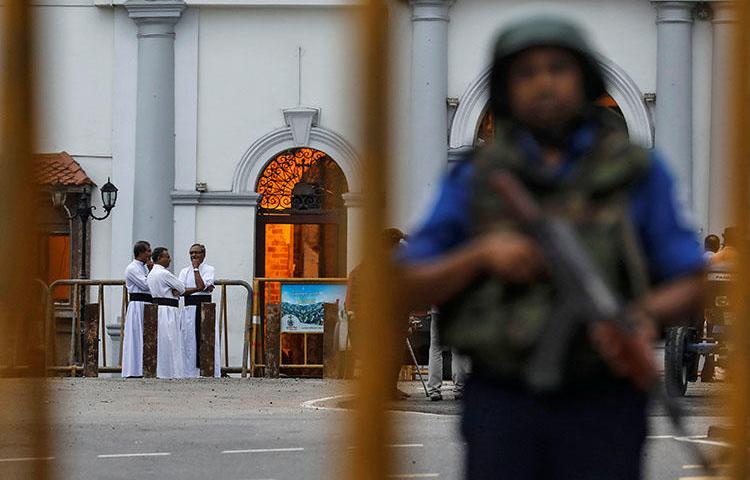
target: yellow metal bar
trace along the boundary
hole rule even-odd
[[[384,480],[393,469],[391,453],[386,446],[392,434],[391,426],[384,407],[393,387],[387,373],[396,362],[396,328],[378,328],[378,325],[395,321],[393,298],[389,290],[394,287],[387,261],[389,255],[381,239],[386,224],[388,200],[386,190],[391,152],[387,128],[390,124],[388,114],[388,61],[389,43],[387,6],[385,0],[364,0],[361,9],[361,21],[358,30],[361,34],[361,56],[362,100],[360,104],[362,150],[364,154],[363,173],[363,227],[359,234],[364,256],[361,268],[361,291],[363,295],[358,320],[358,336],[369,341],[357,342],[364,373],[355,384],[355,393],[358,398],[358,407],[349,425],[353,443],[356,447],[349,456],[342,456],[346,462],[342,478],[364,480]]]
[[[735,2],[737,10],[737,25],[733,32],[733,46],[732,85],[723,85],[723,89],[731,89],[735,100],[731,106],[731,111],[726,113],[731,119],[729,136],[731,148],[731,166],[729,206],[733,223],[738,229],[738,243],[737,278],[731,301],[736,319],[732,324],[731,378],[733,385],[730,401],[733,428],[731,434],[733,439],[731,478],[738,480],[746,480],[748,476],[748,421],[750,414],[748,407],[750,396],[750,330],[747,323],[750,306],[748,302],[750,293],[750,251],[747,240],[750,236],[748,198],[750,171],[750,140],[747,135],[750,130],[750,119],[748,112],[750,105],[750,75],[748,71],[750,50],[748,43],[750,39],[748,32],[750,22],[747,1]]]
[[[34,288],[35,263],[29,263],[29,258],[39,258],[36,209],[40,196],[33,174],[34,125],[32,89],[36,84],[33,73],[34,55],[33,35],[35,31],[29,0],[6,0],[0,14],[0,63],[0,103],[2,110],[0,117],[0,192],[0,244],[10,248],[24,248],[24,255],[8,255],[0,265],[0,355],[4,356],[13,351],[11,346],[22,338],[26,342],[19,351],[19,363],[29,367],[24,375],[37,377],[22,381],[0,380],[0,402],[7,419],[0,423],[0,437],[10,450],[4,448],[4,455],[43,458],[50,457],[48,401],[49,392],[44,379],[45,319]],[[34,480],[50,478],[50,461],[30,461],[15,465],[12,473],[14,477]],[[15,336],[16,326],[21,326],[22,337]],[[29,449],[15,450],[15,445],[22,445]]]
[[[254,278],[254,282],[263,283],[271,282],[282,283],[346,283],[348,278],[283,278],[261,277]]]
[[[253,297],[252,304],[252,331],[251,335],[252,337],[250,347],[250,372],[251,377],[255,377],[255,374],[257,366],[257,349],[258,329],[258,325],[260,321],[259,308],[259,283],[257,280],[253,280],[253,284],[252,293]]]

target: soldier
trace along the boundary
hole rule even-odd
[[[490,106],[496,125],[494,141],[455,166],[443,180],[439,196],[424,224],[398,256],[406,294],[413,305],[436,304],[441,307],[440,334],[445,344],[459,348],[471,358],[473,372],[465,389],[462,432],[467,442],[467,479],[523,479],[632,480],[640,478],[641,451],[646,435],[646,379],[637,385],[622,375],[630,371],[623,336],[604,321],[588,332],[583,323],[569,346],[563,383],[556,391],[541,393],[529,385],[523,372],[540,332],[561,313],[540,247],[510,220],[489,181],[497,170],[511,171],[534,196],[544,211],[570,221],[611,288],[626,300],[638,326],[634,337],[627,339],[648,355],[657,322],[674,319],[693,308],[701,287],[703,263],[697,237],[678,206],[673,179],[660,155],[629,143],[620,118],[594,105],[606,89],[595,55],[577,25],[555,17],[539,16],[510,24],[497,39],[491,76]]]

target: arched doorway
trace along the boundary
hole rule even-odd
[[[639,87],[623,68],[603,57],[598,57],[598,63],[603,75],[610,98],[617,104],[626,122],[631,141],[647,148],[653,147],[654,135],[651,113],[642,92]],[[486,114],[489,97],[491,68],[488,66],[476,77],[469,84],[459,99],[459,103],[451,123],[449,138],[449,151],[458,153],[471,148],[476,143],[478,130]]]
[[[347,217],[342,195],[349,191],[345,175],[337,163],[325,152],[311,148],[302,147],[288,149],[277,154],[262,169],[255,188],[260,197],[256,214],[255,276],[273,278],[329,278],[346,276],[346,245]],[[306,363],[322,364],[322,336],[281,333],[282,364],[295,365]],[[281,284],[268,282],[261,293],[262,304],[281,303]],[[301,375],[307,372],[293,372]]]
[[[494,135],[495,122],[493,116],[487,107],[481,117],[474,142],[475,146],[491,142]],[[620,107],[614,98],[610,94],[605,94],[596,101],[596,105],[600,108],[606,108],[610,110],[622,119],[622,125],[627,131],[628,127],[625,118]]]

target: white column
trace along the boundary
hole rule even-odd
[[[447,59],[449,10],[452,0],[410,0],[412,15],[411,101],[410,107],[411,141],[409,172],[411,220],[421,217],[429,201],[433,196],[440,176],[447,164],[447,80],[448,64]]]
[[[178,204],[174,203],[174,257],[180,259],[175,268],[187,261],[189,248],[194,243],[200,241],[196,226],[197,202],[196,182],[200,181],[197,174],[198,102],[198,62],[200,9],[189,9],[184,12],[180,21],[176,26],[175,59],[175,166],[174,189],[181,192],[195,192],[195,201],[182,201]]]
[[[735,89],[730,80],[732,31],[736,26],[736,21],[733,2],[716,2],[711,4],[713,11],[713,38],[711,94],[711,125],[708,210],[708,232],[720,234],[729,222],[726,198],[729,193],[729,177],[730,172],[729,157],[730,151],[728,130],[733,106],[732,94]]]
[[[350,192],[344,194],[343,197],[347,215],[347,263],[346,270],[347,274],[358,264],[362,261],[361,245],[362,245],[361,239],[357,237],[362,230],[363,214],[361,193]]]
[[[657,79],[655,125],[655,145],[666,157],[679,182],[680,192],[684,199],[693,205],[692,187],[692,47],[693,1],[653,1],[657,11]]]
[[[171,193],[174,186],[175,136],[175,97],[174,28],[186,6],[184,0],[126,0],[125,6],[138,27],[138,55],[135,164],[133,238],[151,241],[152,247],[165,246],[172,249],[174,220]]]

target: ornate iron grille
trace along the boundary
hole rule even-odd
[[[342,208],[343,204],[341,194],[347,191],[344,176],[337,164],[324,152],[309,148],[296,148],[282,152],[267,164],[258,182],[257,192],[261,194],[259,209],[263,211],[282,213],[302,212],[309,213],[326,209]]]

